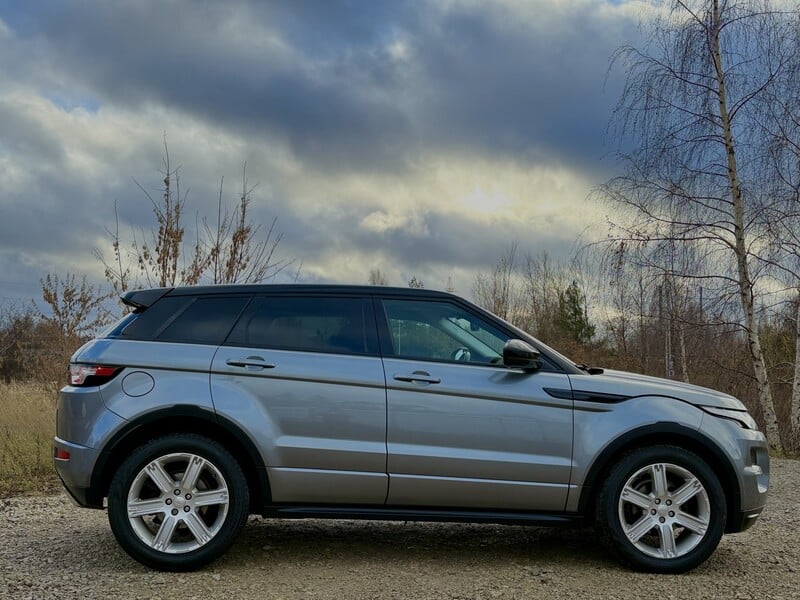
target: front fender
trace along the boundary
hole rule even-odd
[[[730,460],[720,446],[700,430],[704,415],[701,410],[690,404],[676,399],[661,396],[649,397],[643,396],[610,404],[580,401],[575,401],[574,441],[570,493],[567,502],[567,511],[585,513],[589,508],[603,476],[619,456],[632,448],[656,444],[670,444],[686,448],[700,454],[719,472],[726,490],[738,490],[736,475]],[[738,493],[733,493],[731,497],[738,498]]]

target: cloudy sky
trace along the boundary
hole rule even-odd
[[[266,223],[276,216],[283,239],[281,257],[302,262],[301,281],[366,283],[370,269],[380,268],[393,284],[405,285],[413,275],[430,287],[443,288],[450,276],[457,291],[469,296],[475,272],[488,269],[513,240],[523,251],[565,257],[587,226],[603,218],[604,210],[586,201],[589,191],[616,171],[611,144],[603,135],[619,90],[619,73],[606,80],[609,58],[617,46],[636,41],[643,3],[614,0],[408,0],[333,0],[274,2],[175,0],[109,2],[102,0],[35,2],[0,0],[0,298],[39,297],[39,280],[47,273],[76,272],[101,282],[102,269],[91,250],[111,251],[106,229],[114,225],[114,202],[118,205],[122,234],[151,227],[151,205],[134,181],[157,194],[165,134],[188,199],[187,225],[192,227],[196,215],[213,214],[222,176],[227,200],[235,201],[244,162],[253,191],[254,217]]]

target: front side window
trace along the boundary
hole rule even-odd
[[[398,357],[486,364],[502,364],[503,347],[509,336],[487,322],[453,303],[436,301],[388,299],[383,301],[389,327],[394,356]]]
[[[290,297],[277,296],[255,298],[228,338],[227,345],[347,354],[376,354],[375,345],[371,338],[373,334],[365,325],[366,302],[360,298]]]

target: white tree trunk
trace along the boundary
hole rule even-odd
[[[683,381],[686,383],[690,382],[689,376],[687,355],[685,333],[685,327],[681,326],[678,331],[680,348],[680,361]]]
[[[727,105],[727,94],[719,40],[720,28],[719,0],[712,0],[711,49],[716,73],[721,127],[722,125],[727,163],[727,170],[733,207],[734,227],[734,250],[737,266],[739,295],[745,318],[745,325],[757,388],[759,403],[765,423],[766,435],[770,448],[779,452],[783,450],[765,361],[754,310],[753,284],[750,277],[744,223],[744,203],[735,152],[731,120]]]
[[[783,451],[773,399],[763,352],[761,345],[754,314],[752,293],[748,294],[741,292],[740,296],[746,313],[745,324],[747,329],[748,343],[756,379],[759,402],[765,424],[767,441],[771,449],[779,452]]]
[[[800,290],[798,290],[797,308],[795,318],[795,355],[794,372],[790,414],[790,420],[793,432],[795,449],[800,448]]]

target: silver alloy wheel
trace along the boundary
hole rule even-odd
[[[140,540],[155,550],[171,554],[179,554],[193,551],[207,544],[221,529],[226,519],[229,502],[228,486],[223,476],[214,464],[200,456],[188,453],[173,453],[158,458],[145,465],[135,477],[128,492],[126,510],[131,527]]]
[[[628,540],[640,551],[650,556],[663,559],[677,558],[691,552],[704,538],[709,526],[711,515],[711,506],[708,494],[701,481],[687,469],[670,463],[656,463],[644,467],[635,472],[625,483],[619,498],[618,511],[621,526]]]

